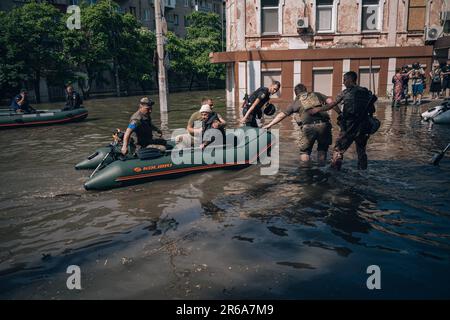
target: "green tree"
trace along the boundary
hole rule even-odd
[[[189,26],[187,27],[186,44],[189,52],[188,56],[189,62],[194,71],[193,76],[196,76],[206,78],[209,87],[209,79],[225,79],[225,67],[221,64],[214,64],[210,63],[209,56],[210,52],[216,52],[221,51],[222,47],[221,21],[219,15],[212,13],[194,12],[188,16]],[[192,76],[190,87],[191,87],[193,78]]]
[[[101,5],[89,5],[85,2],[81,2],[81,29],[70,30],[66,28],[63,34],[63,56],[65,60],[79,71],[87,75],[87,78],[79,74],[75,79],[79,84],[85,97],[88,97],[94,81],[98,79],[105,81],[102,77],[102,73],[109,68],[111,57],[108,49],[109,33],[107,29],[102,28],[102,24],[106,22],[106,18],[104,11],[110,12],[109,6]],[[87,85],[83,84],[87,81]]]
[[[0,80],[3,85],[16,87],[31,80],[36,95],[36,99],[39,104],[40,100],[40,82],[43,77],[54,81],[64,72],[61,57],[59,53],[61,50],[61,41],[63,26],[60,22],[62,14],[53,6],[45,3],[37,3],[33,2],[12,10],[6,14],[2,14],[2,31],[0,35],[1,40],[4,51],[1,55],[2,60],[0,63]]]
[[[153,71],[153,57],[156,46],[156,38],[154,33],[142,27],[133,15],[129,14],[122,15],[122,27],[119,33],[118,39],[118,45],[117,60],[120,78],[124,84],[127,91],[129,91],[130,85],[133,83],[139,84],[143,90],[145,90]]]

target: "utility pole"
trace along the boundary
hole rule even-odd
[[[166,70],[164,64],[164,49],[162,29],[161,0],[154,0],[155,14],[155,18],[156,34],[157,46],[158,68],[158,76],[159,92],[160,110],[161,114],[166,113],[168,110],[167,100],[166,79]]]

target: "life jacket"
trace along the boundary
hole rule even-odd
[[[209,117],[206,121],[202,121],[202,136],[204,136],[206,131],[210,129],[214,129],[212,126],[213,122],[217,120],[219,120],[218,114],[216,112],[212,112]],[[221,126],[219,129],[215,129],[221,131],[221,132],[224,136],[225,132],[224,130]],[[205,139],[212,142],[215,139],[211,140]],[[206,138],[208,138],[207,136]]]
[[[312,115],[307,111],[317,107],[322,106],[322,103],[319,98],[315,92],[304,92],[297,95],[296,99],[296,103],[300,103],[303,108],[299,114],[294,116],[295,121],[300,125],[309,124],[319,120],[324,121],[329,121],[329,116],[327,112],[319,112],[313,115]]]
[[[130,121],[136,121],[136,128],[133,133],[133,139],[135,140],[135,144],[144,147],[152,143],[153,138],[152,133],[152,124],[150,116],[147,117],[143,115],[138,111],[131,116]]]

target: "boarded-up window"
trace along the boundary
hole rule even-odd
[[[379,80],[379,73],[380,69],[378,68],[372,68],[372,73],[370,73],[370,68],[360,68],[359,73],[359,85],[363,87],[365,87],[372,91],[373,93],[378,94]]]
[[[425,26],[426,6],[426,1],[424,0],[410,0],[409,4],[408,17],[408,31],[424,31]]]
[[[281,70],[270,70],[266,71],[262,71],[261,74],[262,85],[266,87],[269,87],[273,82],[274,81],[279,81],[282,85],[281,77]],[[281,95],[282,86],[281,86],[280,90],[275,94],[270,97],[274,98],[279,98]]]
[[[313,91],[322,93],[323,94],[328,96],[332,96],[333,78],[333,70],[328,69],[326,70],[313,70]]]

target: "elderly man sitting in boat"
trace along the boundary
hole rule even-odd
[[[32,113],[36,111],[35,109],[30,106],[28,98],[28,93],[26,89],[21,89],[19,94],[15,96],[11,103],[11,108],[17,113]]]
[[[197,141],[195,133],[202,131],[200,124],[203,119],[200,111],[195,111],[189,119],[186,129],[188,133],[179,135],[175,138],[178,148],[189,148],[196,144],[200,143],[200,141]],[[210,106],[211,112],[213,112],[214,104],[213,100],[210,98],[203,98],[201,102],[202,106],[206,105]],[[218,113],[214,112],[219,122],[220,129],[226,127],[226,122],[222,116]]]

